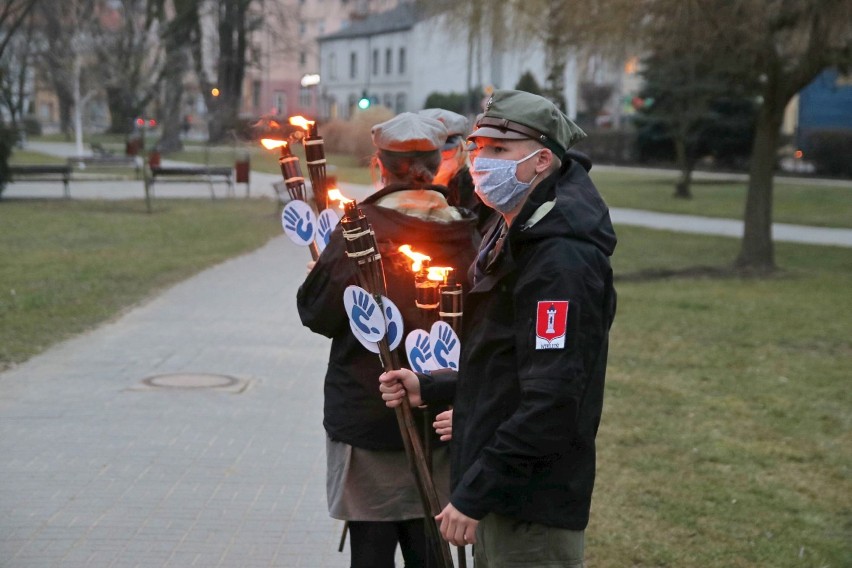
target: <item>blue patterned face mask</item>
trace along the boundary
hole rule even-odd
[[[537,173],[530,182],[522,182],[516,177],[517,166],[541,151],[540,149],[519,160],[513,160],[475,157],[471,173],[475,186],[475,191],[486,205],[501,213],[506,213],[512,211],[524,197],[526,191],[539,174]]]

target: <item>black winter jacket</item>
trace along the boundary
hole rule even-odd
[[[315,332],[333,338],[324,388],[324,426],[330,438],[358,447],[375,450],[404,450],[394,412],[386,407],[379,391],[378,377],[383,371],[378,356],[366,350],[353,335],[344,309],[343,294],[346,286],[357,283],[351,261],[346,257],[341,228],[337,227],[324,251],[298,291],[297,306],[303,324]],[[475,218],[468,212],[463,220],[449,222],[425,221],[373,203],[380,198],[396,191],[411,189],[403,186],[389,186],[360,202],[360,207],[374,229],[381,253],[386,280],[388,296],[403,313],[404,334],[423,326],[415,302],[415,287],[410,260],[397,250],[401,244],[410,244],[414,250],[432,256],[432,266],[452,266],[462,279],[475,256],[479,238],[475,230]],[[406,361],[403,341],[398,349],[401,361]],[[429,186],[433,191],[446,192],[442,186]]]
[[[421,378],[423,399],[431,404],[454,394],[452,484],[451,502],[461,512],[478,520],[493,511],[518,520],[581,531],[587,526],[595,474],[595,438],[601,417],[609,331],[614,317],[616,301],[609,258],[617,242],[607,208],[583,166],[576,161],[567,161],[562,168],[535,188],[509,230],[500,253],[487,268],[482,252],[473,271],[476,281],[465,302],[461,365],[458,374],[442,370]],[[483,241],[483,251],[504,225],[501,221]],[[555,320],[548,321],[548,309],[555,310]]]

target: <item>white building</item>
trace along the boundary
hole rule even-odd
[[[466,93],[471,86],[484,88],[483,99],[490,88],[514,88],[523,73],[530,71],[540,85],[544,85],[545,72],[543,51],[536,45],[502,51],[485,48],[469,71],[467,40],[464,34],[454,33],[445,24],[444,16],[426,17],[410,3],[403,3],[393,9],[354,21],[339,31],[319,37],[320,71],[320,117],[325,118],[348,118],[355,108],[358,100],[366,93],[373,103],[385,106],[398,113],[422,109],[430,93]],[[576,109],[576,79],[573,74],[576,66],[570,65],[566,75],[566,98],[570,109]]]
[[[253,33],[252,43],[259,56],[253,68],[247,68],[242,115],[255,117],[267,115],[285,116],[299,114],[312,117],[317,115],[318,96],[319,58],[316,37],[337,31],[353,20],[362,18],[369,14],[393,8],[401,0],[262,0],[259,4],[266,25]]]

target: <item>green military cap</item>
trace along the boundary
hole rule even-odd
[[[389,120],[373,126],[371,131],[373,144],[380,150],[402,153],[419,153],[440,150],[447,138],[447,130],[443,123],[432,118],[409,112],[400,114]]]
[[[445,109],[437,108],[428,108],[416,112],[421,115],[436,119],[444,124],[448,132],[448,136],[446,142],[443,146],[442,150],[449,150],[458,146],[462,139],[466,137],[469,131],[469,120],[464,116],[459,114]]]
[[[503,139],[534,139],[552,151],[561,159],[572,145],[586,137],[585,133],[550,101],[540,96],[523,91],[509,90],[495,90],[486,104],[485,112],[477,118],[474,132],[470,134],[469,139],[480,137]]]

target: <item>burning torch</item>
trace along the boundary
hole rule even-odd
[[[306,201],[306,193],[303,174],[301,170],[298,156],[292,155],[288,141],[269,139],[261,139],[263,146],[270,150],[278,148],[280,152],[279,163],[286,187],[291,199],[285,206],[282,212],[282,225],[289,238],[295,243],[301,246],[309,246],[313,260],[317,260],[319,255],[328,243],[331,233],[339,221],[339,216],[332,210],[326,208],[318,209],[320,215],[316,215]],[[345,202],[346,198],[335,189],[337,199]]]
[[[323,138],[319,136],[316,121],[310,121],[301,116],[294,116],[289,119],[290,124],[299,127],[305,131],[302,142],[305,149],[306,160],[312,185],[315,203],[318,211],[325,209],[327,205],[327,199],[328,183],[326,171],[326,158]]]
[[[404,244],[397,249],[412,260],[411,269],[414,275],[416,293],[415,302],[421,316],[421,327],[431,330],[428,336],[424,330],[416,330],[411,333],[412,339],[406,341],[406,352],[413,367],[417,368],[415,361],[422,360],[423,367],[416,370],[423,372],[443,367],[458,368],[458,356],[460,352],[460,343],[456,334],[460,331],[461,317],[462,287],[456,283],[453,267],[430,267],[431,257],[413,250],[410,245]],[[423,435],[424,455],[430,472],[432,467],[431,452],[431,432],[433,417],[431,411],[424,409],[425,417]],[[461,545],[458,549],[459,568],[466,568],[465,548]]]
[[[381,256],[372,228],[354,200],[344,205],[344,216],[341,221],[347,256],[353,262],[359,287],[373,298],[364,298],[358,291],[347,289],[344,301],[351,303],[350,322],[372,335],[369,339],[377,344],[380,358],[385,371],[400,369],[400,364],[391,351],[386,334],[379,328],[385,325],[385,308],[383,299],[386,294],[386,285]],[[401,405],[394,409],[411,469],[415,479],[426,518],[426,523],[440,568],[453,568],[453,562],[448,544],[442,539],[434,518],[442,509],[424,455],[411,409],[407,399],[403,398]],[[382,318],[380,323],[371,321],[377,309]],[[375,307],[370,303],[371,299],[376,303]],[[401,333],[401,329],[394,332]]]

